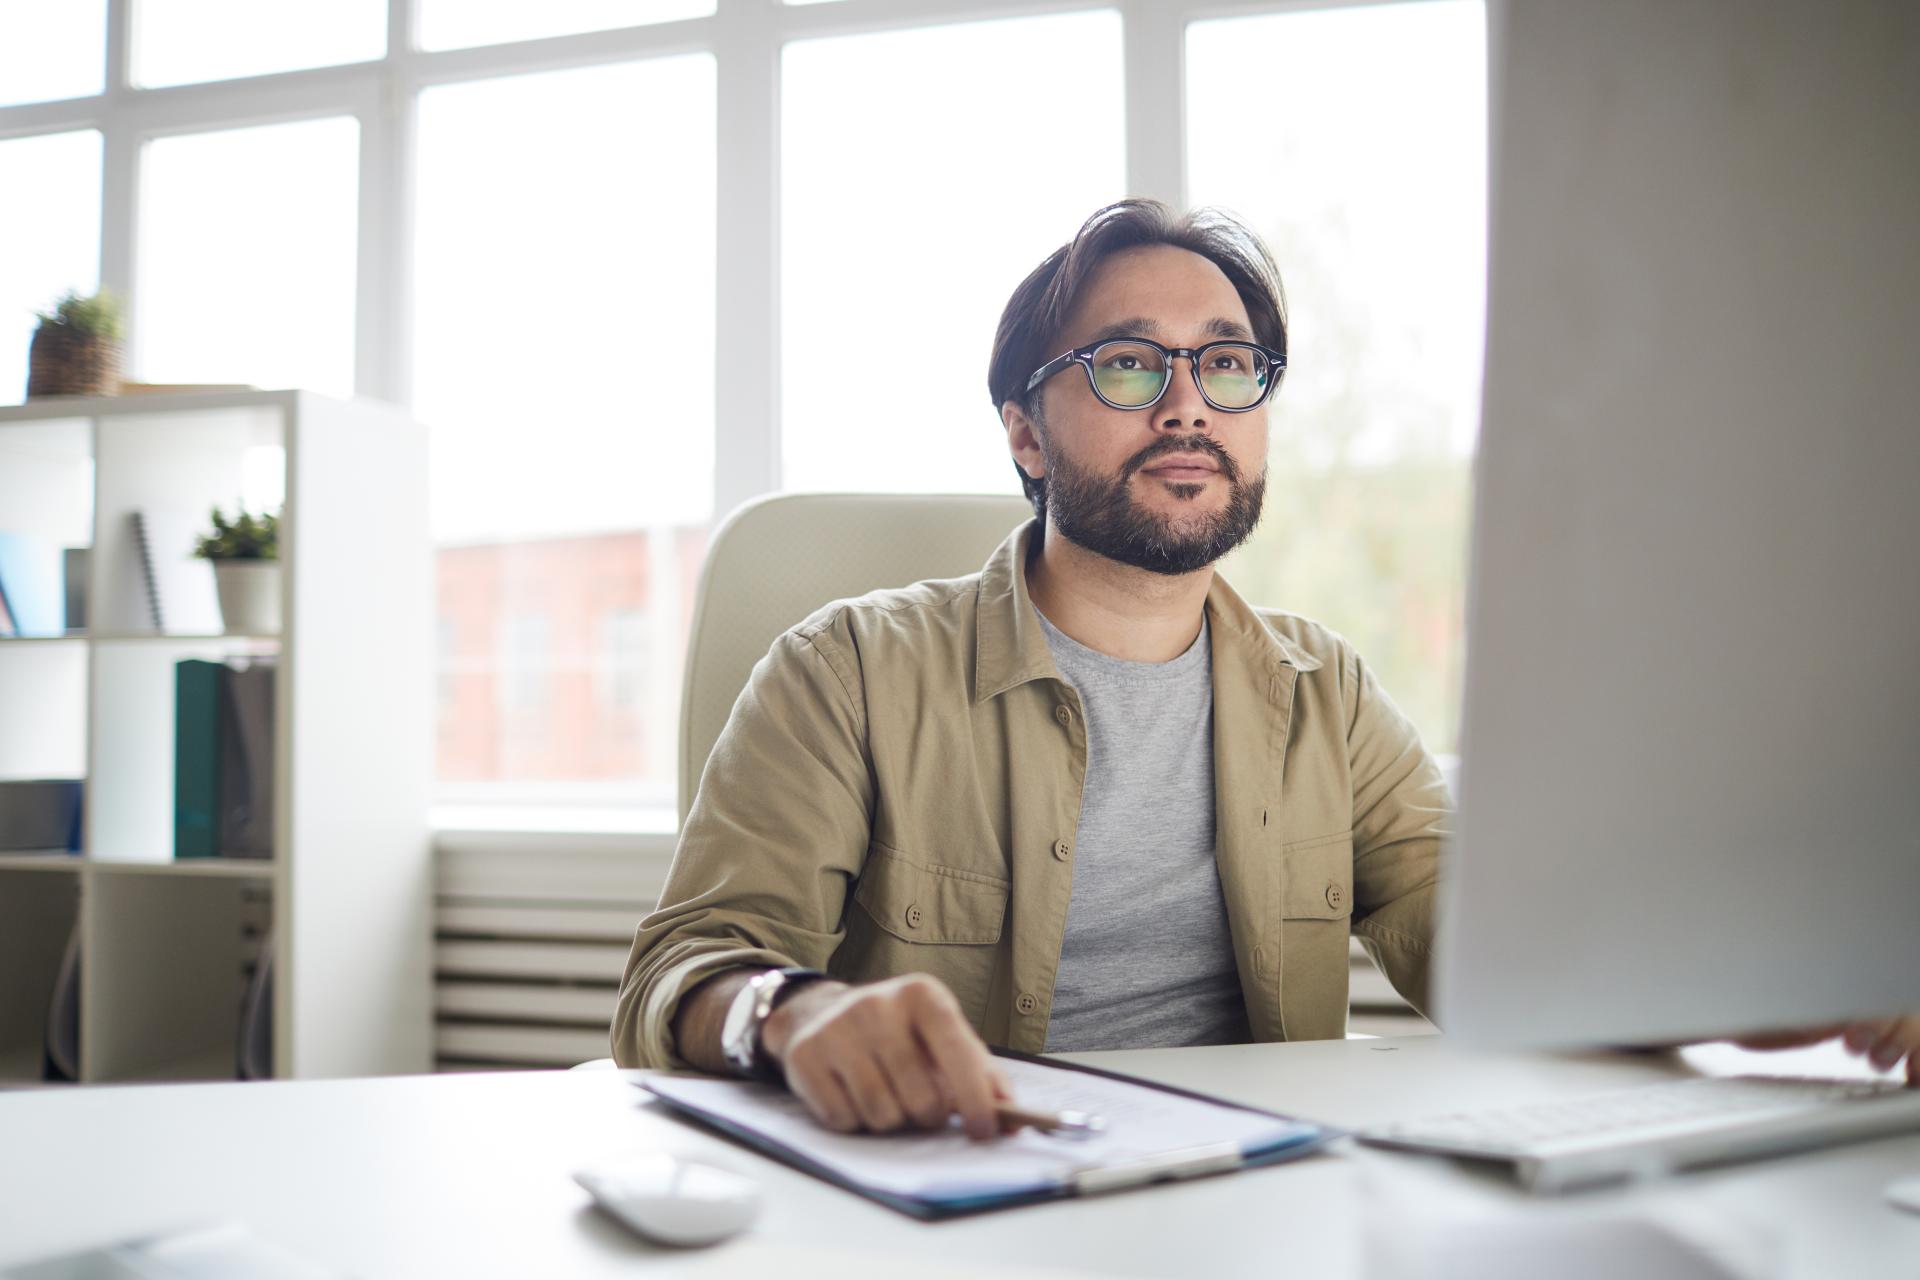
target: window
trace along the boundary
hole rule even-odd
[[[675,674],[692,604],[680,581],[687,554],[696,567],[712,512],[715,362],[715,173],[714,60],[703,54],[434,87],[421,94],[415,281],[415,410],[433,429],[433,524],[441,552],[440,610],[482,636],[496,634],[488,619],[534,610],[552,626],[551,643],[517,654],[467,650],[460,659],[466,676],[483,681],[494,664],[512,687],[553,701],[538,714],[516,696],[496,715],[485,700],[465,700],[440,733],[440,777],[447,796],[494,804],[564,800],[671,807],[676,782],[669,734],[641,752],[634,731],[609,736],[590,681],[602,658],[606,609],[658,609],[676,630],[653,654]],[[627,713],[645,727],[677,721],[676,679],[648,683],[645,705]],[[667,119],[677,127],[639,135],[635,122]]]
[[[0,6],[0,106],[75,98],[101,93],[104,84],[106,0],[64,0],[60,3],[17,3]]]
[[[138,86],[159,87],[256,75],[381,58],[386,46],[387,0],[325,0],[324,4],[295,0],[134,0],[133,79]]]
[[[0,142],[0,192],[33,193],[32,198],[0,199],[0,244],[10,246],[0,270],[0,403],[25,399],[30,341],[35,325],[34,312],[49,309],[68,288],[87,295],[97,287],[99,265],[101,134],[90,129]]]
[[[1019,281],[1098,207],[1126,193],[1120,21],[1114,12],[1098,11],[792,43],[785,53],[782,152],[782,416],[784,485],[796,489],[1018,492],[1018,485],[986,384],[990,341],[1005,301]],[[1017,91],[981,91],[986,66],[995,86],[1017,86]]]
[[[0,237],[24,250],[0,261],[0,399],[23,393],[32,309],[104,283],[128,298],[128,375],[142,380],[296,385],[405,403],[433,432],[432,522],[438,550],[440,797],[482,823],[593,821],[649,830],[668,824],[676,789],[677,696],[696,584],[711,528],[740,499],[780,488],[1019,492],[985,380],[993,327],[1013,286],[1097,207],[1129,193],[1236,208],[1271,241],[1291,291],[1294,364],[1276,405],[1266,524],[1225,570],[1250,597],[1317,616],[1350,636],[1438,750],[1455,743],[1468,459],[1477,411],[1483,297],[1485,70],[1482,0],[1280,6],[1277,0],[1170,0],[1089,9],[1081,0],[918,0],[907,6],[784,0],[126,0],[128,66],[108,64],[108,0],[0,6],[0,191]]]
[[[474,46],[693,18],[714,12],[714,0],[546,0],[534,5],[522,0],[420,0],[419,43],[423,49],[438,50]]]
[[[264,387],[301,386],[348,398],[354,393],[355,274],[358,179],[358,125],[350,118],[331,119],[159,138],[146,146],[141,177],[139,276],[132,334],[138,377],[153,382],[247,383]]]
[[[1187,41],[1189,175],[1192,200],[1236,209],[1260,231],[1280,264],[1290,306],[1290,366],[1272,409],[1268,493],[1261,528],[1221,569],[1247,598],[1307,614],[1345,633],[1436,752],[1457,750],[1470,454],[1477,424],[1484,316],[1486,133],[1484,18],[1479,0],[1434,1],[1195,22]],[[1258,121],[1261,145],[1248,149],[1247,127]]]

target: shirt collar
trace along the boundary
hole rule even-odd
[[[1025,569],[1040,522],[1034,517],[1013,530],[982,567],[977,588],[975,702],[985,701],[1029,680],[1060,677],[1028,591]],[[1303,672],[1318,669],[1322,662],[1277,632],[1216,572],[1207,596],[1215,663],[1228,650],[1255,656],[1270,670],[1288,664]]]

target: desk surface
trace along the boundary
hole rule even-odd
[[[1330,1153],[1274,1168],[937,1224],[920,1224],[664,1116],[628,1082],[639,1073],[579,1070],[267,1083],[97,1087],[0,1093],[0,1266],[191,1222],[238,1218],[264,1239],[357,1276],[630,1275],[640,1258],[655,1275],[846,1276],[910,1261],[916,1275],[1256,1275],[1287,1274],[1329,1280],[1365,1274],[1367,1252],[1440,1193],[1456,1209],[1500,1215],[1567,1212],[1570,1201],[1532,1202],[1502,1182],[1441,1161],[1338,1146]],[[1687,1069],[1671,1057],[1467,1053],[1435,1037],[1085,1054],[1076,1059],[1346,1126],[1450,1109],[1543,1099],[1672,1075]],[[1578,1214],[1679,1206],[1771,1233],[1766,1250],[1780,1276],[1920,1274],[1920,1218],[1889,1208],[1881,1192],[1896,1176],[1920,1173],[1920,1137],[1905,1137],[1687,1176],[1645,1188],[1571,1197]],[[698,1253],[653,1249],[599,1214],[568,1175],[578,1166],[656,1148],[703,1157],[759,1175],[768,1194],[760,1222],[735,1242]]]

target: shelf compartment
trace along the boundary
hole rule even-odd
[[[91,877],[87,899],[89,951],[83,974],[83,1074],[88,1081],[237,1079],[237,1047],[248,974],[271,924],[272,895],[256,881],[229,875],[208,876],[112,874]]]
[[[157,636],[142,644],[95,646],[92,668],[94,721],[92,726],[93,768],[85,826],[87,851],[97,859],[119,863],[172,864],[175,844],[176,663],[189,657],[219,662],[235,655],[224,640]]]
[[[84,644],[20,639],[5,640],[8,650],[0,656],[0,707],[5,709],[6,732],[0,732],[0,779],[81,778],[87,774],[87,693],[88,649]]]
[[[8,869],[0,873],[0,1084],[39,1083],[49,1007],[61,963],[79,915],[79,876],[60,876]]]

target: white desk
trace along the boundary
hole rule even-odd
[[[1525,1199],[1505,1185],[1433,1160],[1346,1149],[1289,1164],[1177,1185],[923,1225],[657,1113],[619,1071],[450,1075],[308,1082],[107,1087],[0,1092],[0,1266],[193,1221],[238,1218],[263,1238],[360,1277],[701,1275],[858,1276],[911,1261],[915,1276],[980,1274],[1283,1275],[1336,1280],[1365,1273],[1363,1234],[1397,1226],[1390,1188],[1437,1178],[1475,1203],[1505,1209]],[[1450,1108],[1546,1098],[1673,1074],[1680,1067],[1666,1059],[1467,1054],[1434,1037],[1091,1054],[1082,1060],[1348,1126]],[[1728,1213],[1766,1225],[1783,1275],[1812,1276],[1920,1275],[1920,1218],[1886,1206],[1881,1189],[1899,1174],[1920,1172],[1920,1137],[1905,1137],[1685,1177],[1650,1189],[1578,1196],[1583,1207],[1634,1206],[1654,1198]],[[705,1252],[660,1251],[637,1241],[593,1209],[568,1172],[593,1161],[659,1147],[708,1157],[761,1176],[768,1198],[760,1223],[736,1241]]]

